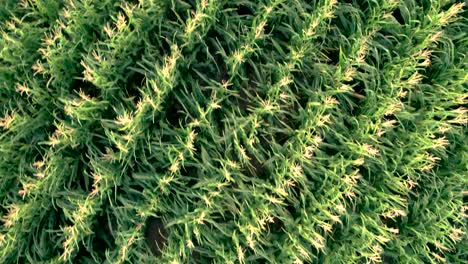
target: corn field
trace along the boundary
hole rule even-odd
[[[103,0],[0,0],[0,263],[331,263],[466,263],[468,256],[467,218],[468,210],[468,8],[463,0]]]

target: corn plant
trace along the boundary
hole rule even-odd
[[[233,0],[63,0],[0,0],[0,263],[442,263],[464,263],[468,257],[467,223],[468,151],[468,73],[468,37],[467,8],[462,0]]]

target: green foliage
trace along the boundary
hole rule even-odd
[[[463,263],[468,257],[466,229],[468,152],[467,123],[468,38],[467,10],[462,0],[316,0],[240,0],[173,0],[105,1],[0,0],[0,219],[0,263],[439,263]]]

